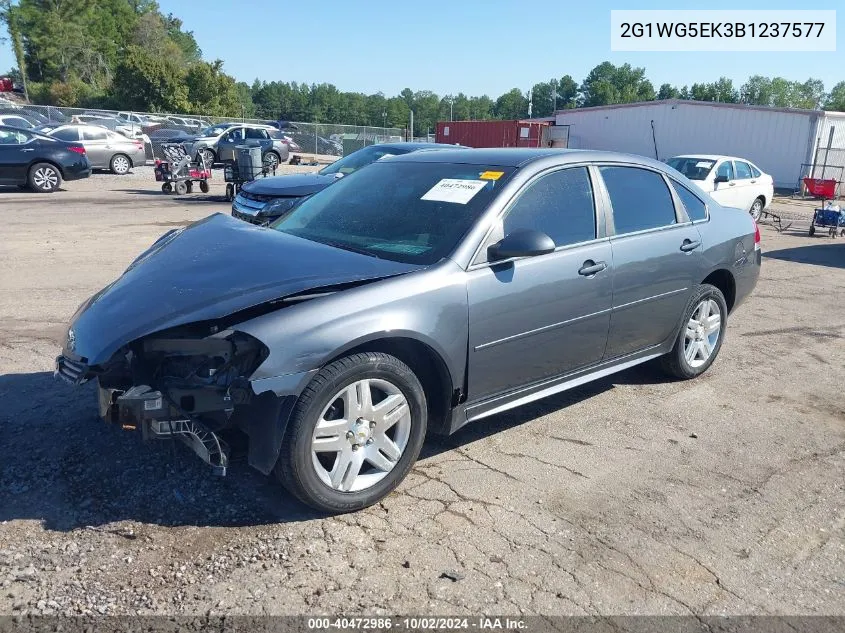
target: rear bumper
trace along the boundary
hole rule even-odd
[[[92,171],[90,164],[83,166],[72,166],[63,170],[63,179],[66,181],[70,181],[87,178],[91,175]]]

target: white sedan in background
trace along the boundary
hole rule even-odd
[[[666,163],[683,174],[723,206],[748,210],[755,221],[759,219],[763,211],[772,201],[774,190],[772,177],[764,173],[748,160],[730,156],[708,155],[684,155],[671,158]]]

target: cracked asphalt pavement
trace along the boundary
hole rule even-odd
[[[331,518],[317,516],[237,457],[226,478],[217,478],[186,448],[168,443],[142,444],[138,436],[98,422],[92,387],[74,389],[52,379],[52,366],[66,322],[81,301],[117,276],[134,257],[164,231],[227,208],[218,178],[209,195],[167,196],[160,194],[148,167],[123,178],[98,174],[52,195],[0,190],[3,231],[0,257],[0,614],[545,614],[845,615],[845,240],[806,236],[808,206],[780,200],[775,206],[798,218],[784,234],[763,226],[763,272],[754,296],[731,317],[719,359],[704,377],[691,382],[671,382],[647,365],[469,426],[451,438],[427,440],[421,460],[397,492],[367,511]]]

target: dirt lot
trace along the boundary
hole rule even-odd
[[[0,319],[0,613],[308,613],[521,614],[845,614],[845,239],[806,238],[806,219],[783,234],[763,228],[764,267],[755,295],[732,316],[720,359],[704,377],[691,383],[670,382],[646,366],[466,428],[450,440],[430,441],[409,479],[384,503],[355,515],[319,519],[241,461],[219,479],[181,445],[142,445],[138,437],[98,423],[91,387],[72,389],[51,377],[65,322],[82,300],[121,273],[134,256],[169,228],[227,209],[218,179],[209,196],[166,197],[158,192],[148,167],[122,178],[99,174],[51,196],[0,190]],[[804,219],[810,207],[778,202],[778,207]]]

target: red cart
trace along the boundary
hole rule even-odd
[[[819,179],[808,177],[803,178],[803,183],[806,189],[812,196],[826,200],[835,198],[836,189],[838,182],[834,179]]]

